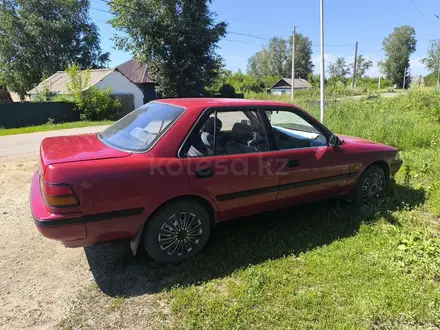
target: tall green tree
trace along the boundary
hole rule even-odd
[[[385,58],[383,62],[383,70],[386,76],[392,83],[406,89],[410,81],[410,55],[416,51],[416,42],[417,44],[415,30],[411,27],[406,25],[404,26],[396,27],[390,35],[383,40],[383,49],[385,53]],[[403,86],[405,67],[407,70],[406,85]]]
[[[337,80],[344,80],[345,82],[346,77],[350,72],[349,66],[346,62],[345,58],[341,57],[340,57],[333,63],[329,63],[328,68],[327,70],[331,78],[335,78]]]
[[[111,10],[115,17],[110,21],[114,28],[123,33],[123,35],[115,36],[115,41],[118,48],[129,52],[142,63],[146,63],[152,76],[158,84],[158,88],[164,96],[172,97],[195,96],[204,93],[204,89],[216,78],[220,71],[221,65],[221,59],[215,52],[218,40],[226,34],[226,22],[214,23],[215,14],[209,10],[210,0],[152,0],[148,1],[128,0],[112,0],[110,4]]]
[[[45,76],[49,76],[57,71],[66,69],[69,65],[76,63],[82,68],[95,68],[104,66],[108,61],[109,53],[102,53],[100,46],[100,37],[96,26],[89,18],[89,0],[3,0],[0,4],[0,82],[6,85],[9,89],[18,93],[22,99],[29,90]]]
[[[292,68],[292,38],[288,39],[273,37],[269,42],[268,46],[255,54],[248,60],[248,73],[259,77],[268,76],[290,77]],[[295,77],[299,77],[307,79],[308,75],[313,72],[314,65],[311,59],[313,53],[311,40],[300,33],[297,33],[295,37]]]
[[[426,68],[432,72],[434,74],[436,82],[437,87],[438,87],[440,74],[440,40],[438,39],[430,42],[430,45],[428,49],[428,53],[426,58],[422,59],[421,63],[425,64]]]

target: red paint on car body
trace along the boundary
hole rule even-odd
[[[66,246],[77,247],[104,241],[134,237],[137,232],[159,207],[171,200],[183,196],[197,198],[209,205],[216,221],[221,221],[290,205],[349,193],[360,174],[372,163],[379,162],[388,166],[391,172],[397,149],[389,146],[354,137],[338,135],[342,143],[338,146],[284,150],[275,150],[257,153],[191,158],[179,157],[179,149],[202,113],[208,108],[227,107],[232,109],[248,106],[290,109],[297,111],[302,111],[295,106],[279,102],[229,99],[208,99],[198,98],[161,100],[155,103],[177,106],[185,110],[179,118],[146,152],[132,152],[119,150],[106,144],[95,134],[50,138],[43,140],[41,146],[39,172],[33,176],[31,191],[31,208],[38,230],[46,237],[62,241]],[[39,183],[39,175],[48,184],[65,184],[72,188],[79,201],[79,205],[74,207],[58,208],[47,206],[42,198]],[[221,162],[225,174],[202,180],[197,179],[194,169],[209,165],[216,172],[220,171]],[[233,175],[232,162],[239,160],[246,161],[247,175]],[[293,158],[299,162],[295,168],[287,168],[285,162]],[[317,123],[315,119],[303,112],[310,122]]]

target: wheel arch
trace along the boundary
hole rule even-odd
[[[211,224],[213,227],[216,223],[217,215],[218,211],[215,205],[207,198],[199,195],[193,194],[186,195],[176,196],[168,200],[157,206],[154,210],[148,217],[145,222],[145,224],[161,209],[166,206],[177,201],[186,200],[184,199],[195,201],[204,207],[207,211],[210,217]]]
[[[390,170],[391,172],[390,166],[386,161],[382,160],[378,160],[371,163],[363,169],[361,175],[366,171],[373,166],[378,166],[384,171],[386,178],[386,180],[389,180],[390,176]]]

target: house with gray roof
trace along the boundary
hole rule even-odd
[[[290,78],[282,78],[277,82],[270,88],[271,94],[277,95],[290,94],[292,89],[292,79]],[[302,90],[311,88],[312,86],[307,80],[300,78],[295,78],[295,82],[294,87],[295,91],[298,90]]]
[[[144,95],[144,103],[146,103],[157,98],[157,95],[155,89],[156,84],[149,74],[147,64],[139,64],[136,60],[132,59],[116,67],[117,71],[118,70],[131,81],[139,88],[140,88]]]
[[[144,104],[144,95],[140,88],[116,68],[111,68],[109,69],[102,69],[90,70],[90,78],[85,89],[86,90],[93,86],[99,89],[111,89],[111,94],[120,98],[125,112],[138,108]],[[32,100],[37,94],[42,92],[44,88],[48,88],[50,92],[57,94],[68,94],[69,92],[68,87],[71,81],[69,75],[64,71],[59,71],[42,82],[30,91],[28,93]]]

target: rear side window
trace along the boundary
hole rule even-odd
[[[133,152],[142,152],[148,150],[173,123],[182,115],[185,110],[179,107],[161,103],[149,103],[135,110],[112,125],[97,136],[106,144],[115,148]]]

